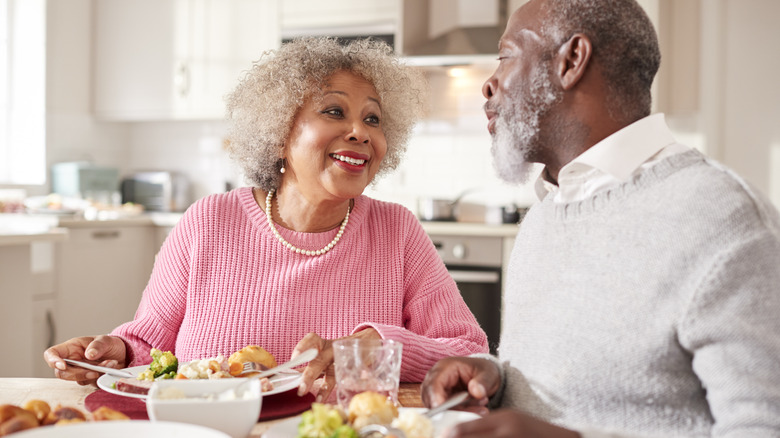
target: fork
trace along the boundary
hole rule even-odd
[[[252,362],[247,362],[243,363],[243,368],[240,374],[241,375],[252,372],[260,371],[260,373],[253,377],[261,378],[269,376],[294,367],[303,363],[310,361],[316,357],[318,353],[317,349],[312,348],[303,352],[294,358],[287,362],[269,369],[258,363]]]
[[[402,438],[406,438],[405,434],[402,430],[388,426],[377,424],[373,424],[365,426],[358,431],[358,437],[361,438],[386,437]]]

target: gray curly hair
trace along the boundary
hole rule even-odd
[[[280,170],[285,143],[290,132],[295,115],[309,97],[316,97],[331,75],[339,71],[349,71],[364,78],[373,85],[380,98],[382,111],[382,127],[388,149],[377,175],[384,174],[398,167],[415,124],[422,115],[427,95],[427,85],[421,72],[416,68],[404,65],[385,42],[368,39],[358,40],[342,45],[335,39],[330,37],[296,39],[282,45],[279,50],[265,52],[241,78],[236,88],[227,96],[228,150],[230,155],[242,168],[248,181],[266,191],[278,188],[281,182]]]

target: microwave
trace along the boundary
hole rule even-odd
[[[123,179],[121,185],[122,203],[130,202],[142,205],[146,211],[155,212],[182,212],[191,204],[189,183],[185,177],[177,172],[165,171],[148,171],[135,173]]]

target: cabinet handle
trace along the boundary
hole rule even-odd
[[[46,344],[47,349],[55,345],[56,335],[56,328],[54,318],[52,314],[51,310],[46,310],[46,320],[48,336]]]
[[[113,231],[97,231],[92,233],[92,237],[96,239],[112,239],[119,238],[120,236],[120,232],[115,230]]]
[[[175,77],[174,81],[175,81],[177,91],[180,97],[184,98],[188,95],[190,87],[190,74],[189,69],[186,63],[182,62],[177,65],[176,70]]]

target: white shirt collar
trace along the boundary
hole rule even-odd
[[[543,179],[544,172],[536,179],[535,190],[540,200],[552,191],[563,191],[581,190],[587,187],[587,182],[602,174],[621,182],[625,181],[645,163],[666,147],[677,142],[665,122],[664,114],[659,113],[648,116],[633,123],[612,134],[590,148],[562,167],[558,176],[558,186]]]

